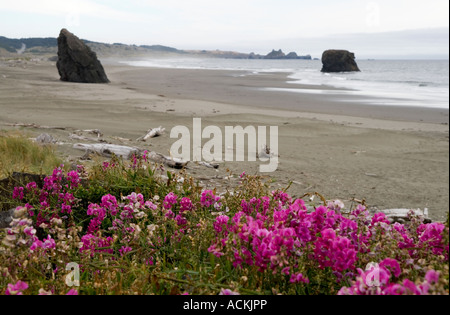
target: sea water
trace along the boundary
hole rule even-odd
[[[167,58],[147,59],[139,61],[123,61],[128,65],[144,67],[191,69],[232,70],[244,71],[244,76],[272,72],[285,72],[289,74],[289,83],[293,84],[291,88],[280,89],[268,86],[262,88],[266,90],[276,90],[288,93],[315,93],[340,95],[340,100],[345,100],[345,95],[358,95],[357,100],[373,104],[388,105],[399,105],[449,109],[449,60],[356,60],[361,72],[327,73],[321,73],[322,64],[320,60],[264,60],[205,58],[178,57],[176,58]],[[295,84],[301,84],[307,87],[300,89],[296,88]],[[330,86],[340,88],[337,90],[325,88]],[[324,86],[324,89],[317,89],[317,86]],[[348,97],[348,101],[356,99]],[[308,89],[308,85],[315,88]]]

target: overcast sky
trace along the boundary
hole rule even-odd
[[[359,51],[364,55],[376,46],[382,54],[413,54],[448,56],[449,0],[378,0],[374,1],[358,0],[233,0],[220,1],[212,0],[27,0],[0,0],[0,35],[13,38],[36,37],[57,37],[61,28],[67,28],[81,38],[99,42],[145,45],[159,44],[184,49],[208,49],[235,50],[246,52],[267,53],[271,48],[315,54],[324,48],[346,48]]]

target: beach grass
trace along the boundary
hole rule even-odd
[[[50,145],[41,146],[30,140],[26,133],[6,131],[0,131],[0,177],[3,178],[12,174],[12,172],[26,172],[36,174],[50,174],[54,168],[58,166],[62,163],[62,159],[58,156],[54,147]]]

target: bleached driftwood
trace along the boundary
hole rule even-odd
[[[180,159],[169,157],[159,153],[155,152],[151,151],[153,152],[149,152],[147,156],[149,160],[161,164],[163,164],[175,169],[182,169],[186,167],[189,162],[188,161],[184,161]]]
[[[96,142],[106,143],[107,141],[103,139],[99,138],[95,138],[82,136],[75,134],[71,134],[69,137],[70,139],[75,140],[87,141]]]
[[[74,132],[79,133],[81,132],[82,134],[83,132],[95,135],[99,138],[103,136],[103,133],[98,129],[89,129],[87,130],[77,130]]]
[[[397,222],[402,223],[409,221],[409,214],[411,211],[414,215],[425,218],[425,222],[430,222],[428,209],[423,210],[419,209],[389,209],[387,210],[376,211],[379,213],[383,213],[386,215],[387,219],[393,223]]]
[[[118,137],[113,136],[112,138],[111,136],[112,139],[117,140],[121,142],[130,142],[133,140],[131,139],[126,138]]]
[[[13,124],[7,124],[7,126],[18,127],[32,128],[41,129],[48,129],[61,130],[65,130],[69,129],[65,127],[45,126],[42,126],[32,123],[33,124],[15,123]]]
[[[127,159],[131,159],[134,154],[140,154],[140,149],[132,147],[124,146],[109,144],[84,144],[78,143],[73,146],[74,149],[85,151],[91,151],[99,154],[106,157],[111,157],[114,155]]]
[[[34,140],[38,143],[43,144],[53,144],[57,142],[54,137],[46,133],[44,133],[40,135]]]
[[[133,155],[139,155],[143,152],[141,149],[133,147],[124,146],[109,144],[79,144],[74,144],[73,148],[84,151],[88,153],[93,152],[109,158],[115,155],[122,158],[127,159],[131,159]],[[182,169],[187,166],[188,162],[179,159],[168,157],[162,154],[152,151],[147,154],[147,158],[151,161],[156,163],[163,164],[175,169]]]
[[[206,162],[200,161],[202,162],[198,162],[198,164],[204,166],[208,168],[212,168],[217,169],[219,168],[219,164],[214,164]]]
[[[165,132],[165,128],[162,128],[161,126],[158,128],[150,129],[148,130],[146,135],[137,139],[136,141],[146,141],[151,138],[159,137],[160,136]]]

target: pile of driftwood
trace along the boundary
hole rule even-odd
[[[127,159],[131,159],[133,155],[139,156],[143,154],[143,150],[135,147],[124,146],[111,144],[84,144],[78,143],[73,146],[74,149],[83,150],[88,154],[95,153],[105,157],[111,158],[113,155]],[[166,156],[162,154],[153,151],[147,153],[147,158],[151,161],[156,163],[163,164],[175,169],[182,169],[187,166],[188,162]]]
[[[86,151],[82,159],[89,159],[90,154],[97,154],[104,157],[110,158],[114,155],[126,159],[131,159],[133,155],[139,156],[143,154],[144,150],[136,147],[127,146],[112,144],[107,141],[103,138],[103,134],[99,129],[79,130],[70,127],[50,126],[44,126],[33,123],[31,124],[16,123],[7,125],[11,126],[27,128],[51,130],[70,131],[69,139],[79,141],[94,142],[94,144],[78,143],[73,145],[74,149]],[[186,167],[189,162],[167,156],[157,152],[149,152],[146,157],[151,161],[176,169],[182,169]],[[165,128],[160,127],[149,129],[145,135],[135,140],[145,142],[147,140],[161,136],[165,133]],[[61,144],[52,136],[44,132],[34,140],[41,144]],[[219,166],[212,164],[205,163],[204,166],[218,169]],[[130,142],[133,140],[114,137],[122,142]]]

